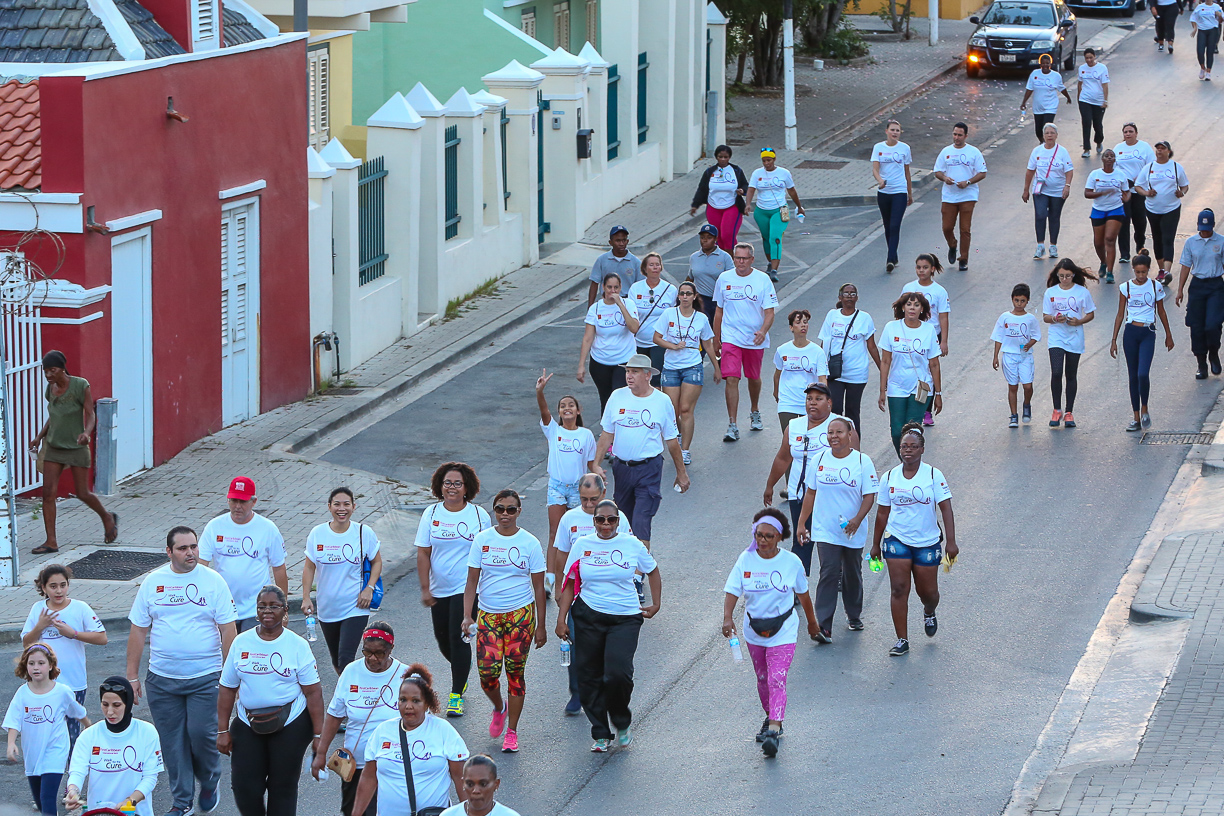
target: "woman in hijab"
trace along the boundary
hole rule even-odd
[[[87,788],[86,809],[108,808],[119,809],[130,802],[138,816],[154,816],[150,798],[157,783],[158,774],[164,770],[158,732],[150,722],[133,718],[133,687],[123,676],[111,676],[100,685],[101,707],[105,718],[86,729],[80,734],[72,754],[64,804],[70,812],[82,805],[82,787]]]

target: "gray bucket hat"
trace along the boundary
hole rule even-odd
[[[660,374],[659,370],[652,366],[652,362],[649,356],[644,354],[633,354],[626,363],[620,366],[627,369],[634,368],[648,370],[652,376]]]

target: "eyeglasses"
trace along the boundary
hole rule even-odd
[[[594,523],[605,524],[611,524],[619,521],[618,516],[601,516],[597,515],[593,517]]]
[[[460,488],[465,487],[465,483],[462,481],[446,480],[441,483],[444,488]]]
[[[496,514],[516,515],[520,510],[519,506],[496,505],[492,508]]]
[[[364,656],[379,659],[386,658],[390,653],[390,649],[382,649],[374,650],[367,648],[362,648],[361,652]]]
[[[257,611],[273,611],[286,608],[284,604],[276,603],[278,604],[257,604]]]

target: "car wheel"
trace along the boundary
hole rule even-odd
[[[1066,57],[1063,63],[1063,69],[1069,71],[1075,69],[1076,63],[1077,42],[1073,42],[1069,56]]]
[[[1127,18],[1133,18],[1136,10],[1136,2],[1130,2],[1127,7],[1123,10],[1122,15]]]

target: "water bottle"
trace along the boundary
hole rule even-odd
[[[572,657],[572,650],[571,641],[562,639],[560,643],[561,661],[561,667],[568,667],[571,665]]]
[[[848,519],[843,515],[839,514],[838,521],[839,526],[844,533],[848,525]]]
[[[462,638],[463,642],[469,644],[471,643],[473,638],[473,634],[470,630],[465,627],[461,626]]]
[[[801,225],[805,220],[805,213],[799,212],[795,215],[797,220]]]
[[[314,613],[306,616],[306,625],[307,641],[312,642],[317,641],[317,619]]]
[[[869,563],[869,567],[873,573],[878,573],[882,571],[883,567],[883,559],[870,556],[869,554],[865,554],[865,558]]]
[[[729,639],[729,643],[733,659],[737,663],[743,662],[743,655],[739,638],[737,634],[733,633]]]

